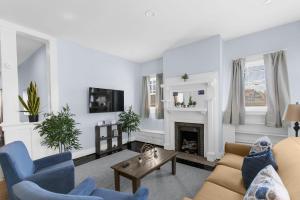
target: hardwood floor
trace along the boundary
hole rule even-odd
[[[7,200],[8,198],[7,194],[7,190],[5,181],[0,181],[0,199],[3,200]]]

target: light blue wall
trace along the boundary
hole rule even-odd
[[[59,92],[60,106],[69,105],[73,113],[76,113],[76,121],[80,123],[79,127],[83,133],[80,136],[80,142],[84,149],[95,148],[95,133],[94,128],[97,122],[104,120],[117,120],[118,116],[118,113],[98,113],[90,114],[88,111],[88,87],[94,87],[112,89],[124,90],[125,107],[132,105],[135,111],[138,111],[140,107],[139,97],[140,85],[140,70],[139,65],[121,58],[94,50],[82,47],[74,43],[63,40],[58,40],[58,63],[59,85]]]
[[[265,52],[271,51],[275,51],[283,49],[287,49],[287,60],[289,76],[290,85],[291,97],[292,102],[299,101],[300,99],[299,81],[300,67],[300,22],[296,22],[255,33],[238,38],[227,41],[224,44],[224,69],[223,84],[223,96],[226,98],[223,98],[223,111],[227,104],[228,95],[229,91],[231,67],[232,60],[241,57],[245,57],[251,55],[261,54]]]
[[[164,75],[167,77],[178,76],[186,73],[190,74],[194,74],[206,72],[217,71],[220,69],[221,57],[221,52],[222,40],[220,36],[214,36],[207,39],[194,43],[173,49],[169,50],[165,53],[163,57],[164,63]]]
[[[160,59],[157,59],[147,62],[141,64],[141,75],[143,76],[148,75],[152,75],[160,73],[163,73],[163,58],[158,58]]]
[[[48,112],[49,110],[49,88],[48,69],[46,53],[46,49],[45,45],[36,50],[28,59],[27,59],[22,63],[19,65],[18,70],[19,92],[20,95],[22,96],[23,91],[25,91],[29,85],[30,81],[35,81],[38,87],[38,93],[40,97],[41,104],[40,109],[41,113],[40,116],[41,120],[43,117],[43,113]],[[23,123],[24,122],[28,121],[28,117],[23,114],[25,113],[20,113],[20,119]],[[20,111],[22,109],[21,105],[20,107]]]
[[[160,73],[163,73],[163,59],[161,58],[154,60],[144,63],[142,63],[140,67],[141,69],[140,74],[141,72],[140,80],[141,85],[142,83],[142,76],[153,75]],[[141,122],[141,129],[156,130],[164,131],[164,121],[162,120],[147,118],[149,119],[142,119]]]

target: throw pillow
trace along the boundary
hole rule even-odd
[[[244,197],[244,200],[290,200],[290,198],[287,190],[283,184],[279,176],[271,165],[268,165],[268,166],[261,170],[255,178],[246,193]]]
[[[265,151],[272,149],[272,144],[271,139],[266,136],[264,136],[260,138],[256,140],[256,141],[251,148],[250,153],[251,154],[253,154]]]
[[[269,150],[267,151],[258,153],[250,155],[244,158],[243,166],[242,167],[242,175],[245,187],[248,188],[255,177],[259,172],[261,170],[267,166],[270,165],[272,165],[277,171],[278,167],[274,158],[271,150]]]

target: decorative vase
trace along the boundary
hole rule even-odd
[[[29,118],[29,122],[38,122],[39,120],[39,115],[29,115],[28,118]]]

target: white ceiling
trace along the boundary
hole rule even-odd
[[[56,37],[68,39],[76,42],[84,46],[92,48],[138,62],[142,62],[157,58],[161,56],[168,49],[202,39],[213,35],[220,34],[224,39],[228,39],[298,20],[300,19],[300,0],[272,0],[271,4],[264,4],[265,0],[25,0],[0,0],[0,18],[39,30],[52,35]],[[146,17],[145,12],[150,9],[155,12],[155,17]]]

